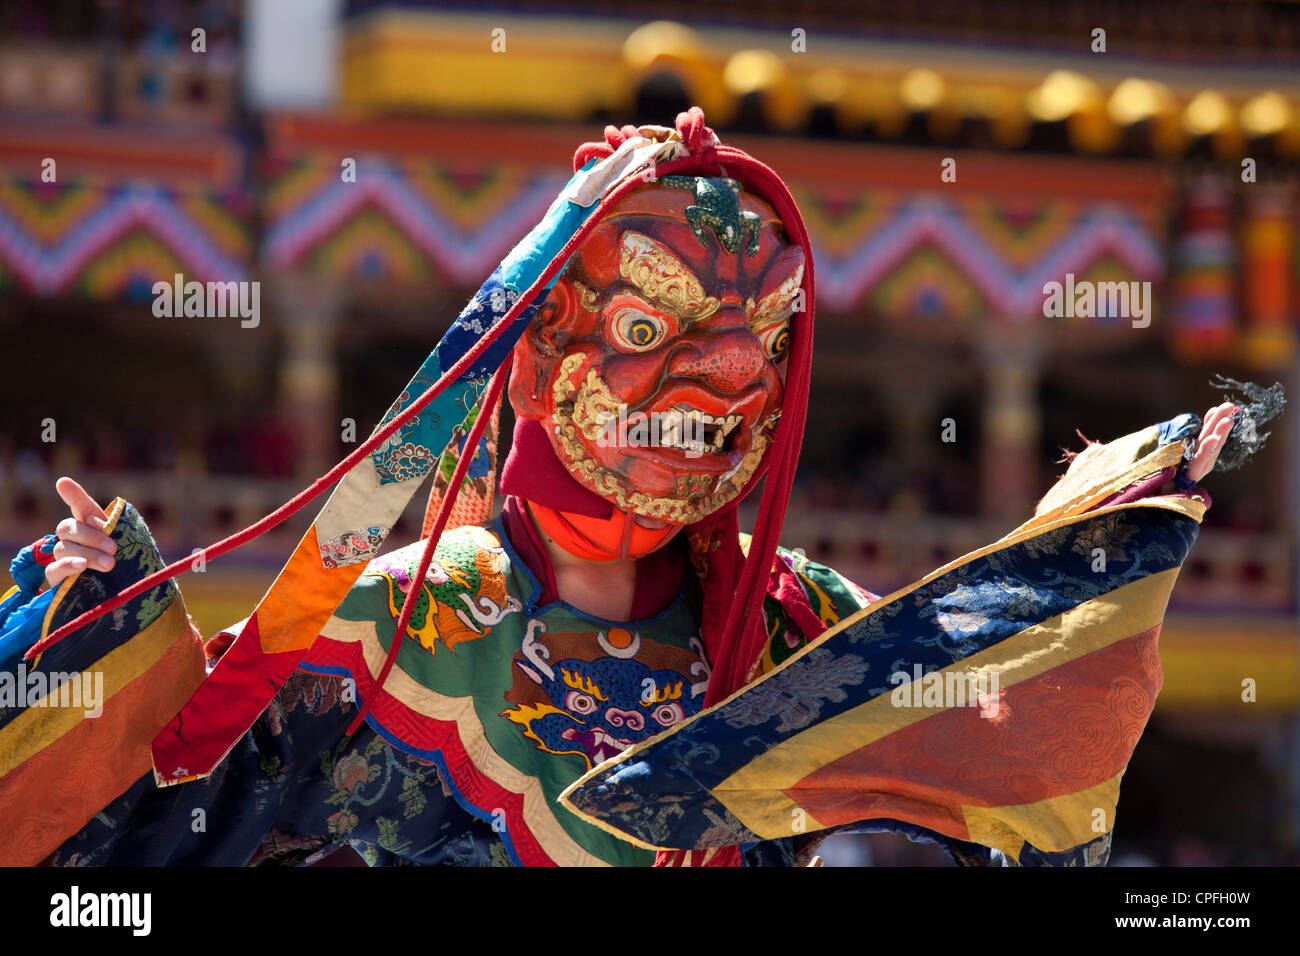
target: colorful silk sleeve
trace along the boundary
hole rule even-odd
[[[971,845],[997,849],[1003,858],[1024,865],[1092,865],[1105,861],[1122,777],[1163,683],[1157,645],[1168,598],[1208,505],[1203,493],[1163,494],[1166,469],[1178,466],[1201,425],[1197,416],[1185,415],[1105,444],[1090,444],[1038,504],[1030,520],[989,545],[948,564],[833,626],[738,693],[590,771],[561,797],[561,802],[595,824],[656,849],[699,849],[861,825],[939,833],[963,852]]]
[[[343,734],[355,710],[354,696],[343,678],[295,671],[267,709],[211,776],[174,787],[156,788],[152,773],[146,774],[55,851],[49,862],[58,865],[292,865],[312,861],[337,846],[350,845],[371,865],[406,863],[421,865],[509,865],[507,854],[492,826],[469,816],[450,798],[437,765],[397,752],[366,724],[350,739]]]

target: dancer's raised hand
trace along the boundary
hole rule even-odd
[[[54,559],[46,569],[45,575],[47,583],[52,587],[56,586],[64,579],[86,569],[105,571],[110,570],[115,562],[116,545],[103,531],[107,518],[106,513],[76,481],[68,477],[60,477],[56,483],[56,490],[70,509],[72,515],[60,522],[55,531],[59,539],[53,550]]]

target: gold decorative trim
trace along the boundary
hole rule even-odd
[[[620,276],[643,293],[648,298],[656,301],[669,308],[680,318],[699,321],[715,313],[719,307],[719,298],[706,295],[702,283],[682,262],[666,250],[664,246],[647,236],[633,231],[625,231],[620,238]]]
[[[578,296],[578,300],[581,307],[587,311],[592,312],[599,312],[599,307],[600,295],[576,279],[571,279],[570,282]]]
[[[798,295],[801,287],[804,270],[804,265],[801,261],[791,274],[774,290],[762,298],[750,311],[750,326],[752,331],[757,332],[779,320],[786,318],[791,314],[792,306]]]

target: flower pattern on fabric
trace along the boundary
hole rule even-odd
[[[1071,550],[1089,559],[1093,559],[1095,550],[1101,550],[1108,560],[1122,560],[1127,552],[1125,546],[1138,530],[1136,525],[1123,519],[1123,514],[1117,512],[1100,518],[1099,522],[1079,529]]]
[[[137,630],[142,630],[159,617],[171,603],[173,597],[167,594],[167,585],[163,584],[153,589],[142,596],[140,606],[137,612],[136,623]]]
[[[788,668],[770,677],[750,690],[747,699],[733,704],[726,722],[733,728],[755,727],[766,723],[774,717],[780,717],[775,729],[780,734],[807,726],[819,717],[824,702],[842,702],[848,697],[844,686],[862,684],[868,670],[868,664],[863,658],[852,655],[837,656],[819,647],[808,652],[800,662],[801,666]]]
[[[337,708],[342,715],[351,715],[355,704],[355,693],[351,684],[341,679],[299,672],[286,683],[277,698],[279,706],[273,707],[269,710],[280,718],[288,717],[300,708],[309,714],[327,715]],[[274,733],[280,733],[280,723],[278,719],[272,726]]]
[[[1044,559],[1052,557],[1060,553],[1066,543],[1077,537],[1079,532],[1077,526],[1067,525],[1056,529],[1040,533],[1023,541],[1019,546],[1027,557],[1035,559]]]
[[[458,424],[483,394],[490,378],[514,343],[508,334],[501,342],[486,350],[476,363],[464,372],[452,389],[435,399],[374,451],[370,457],[381,480],[385,484],[409,478],[423,477],[436,463],[447,444],[446,438],[436,438],[444,415],[454,415],[453,423]],[[514,306],[522,294],[505,286],[499,267],[472,297],[439,345],[400,394],[383,418],[381,425],[390,421],[408,407],[441,377],[444,367],[439,353],[459,356]],[[536,300],[517,317],[521,331],[547,294],[543,289]]]
[[[371,456],[381,477],[392,472],[387,466],[392,450],[400,447],[409,440],[408,436],[415,433],[423,424],[436,429],[440,417],[426,409],[415,416],[404,426],[378,446]],[[381,420],[381,426],[392,420],[430,387],[437,378],[437,364],[432,355],[421,367],[411,381],[396,398]]]
[[[131,505],[127,505],[113,530],[113,537],[117,545],[116,559],[119,563],[140,564],[154,559],[157,554],[154,543],[146,525],[137,515],[125,512]],[[139,598],[140,603],[136,612],[136,628],[141,631],[159,617],[180,593],[175,580],[169,580],[153,588]]]
[[[1041,616],[1042,609],[1050,604],[1050,595],[1027,584],[1016,582],[1003,582],[999,588],[999,603],[994,606],[984,588],[963,583],[934,602],[934,620],[943,633],[932,637],[918,638],[917,643],[942,646],[964,656],[974,650],[977,645],[971,642],[993,621],[994,607],[998,609],[998,618],[1008,621],[1037,621]]]
[[[383,482],[388,483],[425,477],[434,465],[437,455],[426,447],[408,441],[387,451],[382,462],[377,462],[377,469]]]
[[[893,620],[903,609],[904,605],[900,602],[893,602],[876,611],[861,621],[849,638],[852,643],[861,645],[878,644],[885,648],[889,647],[891,641],[895,642],[899,639]]]
[[[350,797],[357,795],[364,784],[374,779],[378,774],[378,768],[372,766],[360,755],[353,753],[342,758],[333,766],[332,779],[337,791]]]
[[[520,298],[520,293],[498,282],[489,281],[477,290],[461,314],[458,323],[467,331],[477,336],[481,336],[504,315]]]
[[[332,568],[355,563],[371,558],[387,537],[384,529],[372,526],[364,529],[351,529],[341,533],[323,542],[320,547],[322,562],[325,567]]]

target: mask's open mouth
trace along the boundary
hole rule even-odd
[[[654,413],[631,409],[612,394],[596,370],[589,369],[584,377],[575,375],[587,360],[583,352],[565,356],[552,386],[554,439],[557,455],[582,484],[623,509],[678,525],[694,522],[724,506],[744,488],[759,467],[780,413],[769,408],[773,397],[767,388],[757,384],[742,394],[723,397],[692,382],[662,382],[656,398],[660,410]],[[617,453],[617,449],[641,448],[640,452]],[[701,406],[714,408],[717,413],[703,411]]]
[[[739,414],[715,416],[680,402],[667,412],[658,413],[656,417],[658,427],[650,429],[650,445],[654,447],[679,449],[686,452],[704,455],[722,454],[730,451],[738,434],[737,430],[744,420],[744,416]]]

